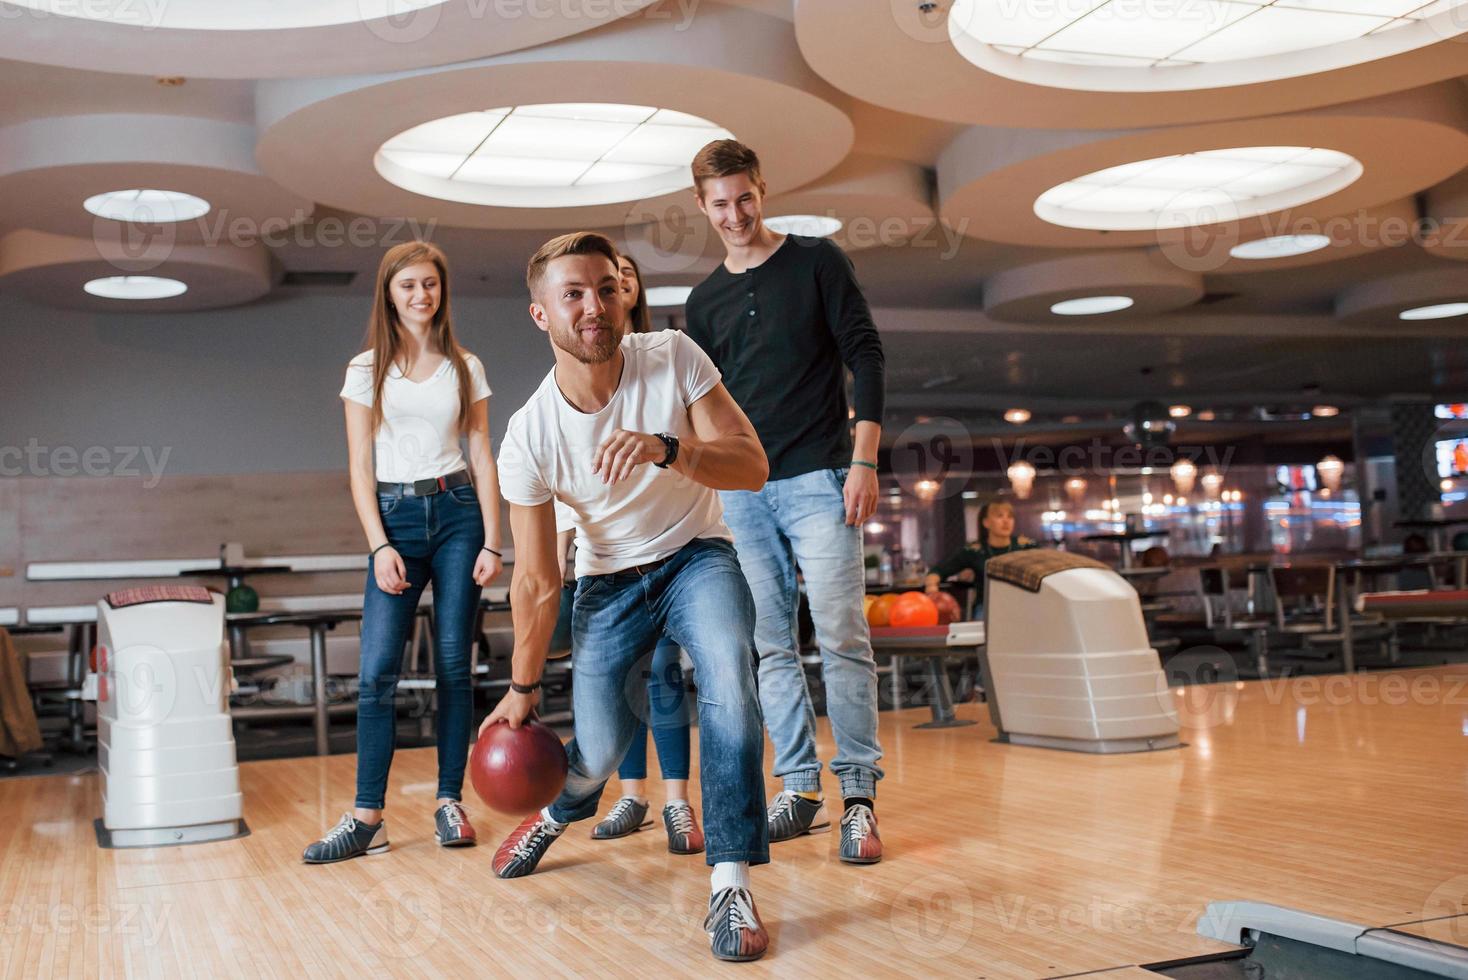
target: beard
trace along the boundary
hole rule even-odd
[[[577,323],[553,325],[550,334],[553,344],[584,364],[602,364],[612,359],[626,330],[619,329],[614,320],[604,317],[597,320],[583,319]],[[594,324],[605,328],[596,332],[593,340],[588,341],[581,331]]]

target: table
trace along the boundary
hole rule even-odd
[[[1447,528],[1460,525],[1468,525],[1468,516],[1457,518],[1413,519],[1405,519],[1394,521],[1393,526],[1398,528],[1424,530],[1428,531],[1431,550],[1435,552],[1443,552],[1447,550],[1443,545],[1442,538],[1443,533]]]
[[[232,629],[272,625],[303,625],[309,629],[313,681],[314,731],[317,755],[329,755],[329,722],[326,685],[326,632],[343,622],[360,620],[363,614],[361,609],[349,610],[344,609],[304,612],[226,613],[226,620]]]
[[[1112,542],[1118,544],[1120,552],[1120,566],[1124,571],[1133,568],[1133,555],[1129,546],[1131,541],[1170,536],[1170,530],[1159,530],[1149,531],[1143,530],[1122,532],[1100,533],[1083,536],[1080,540],[1084,542]]]
[[[228,591],[244,585],[244,576],[256,574],[279,574],[292,572],[293,568],[288,565],[270,565],[236,566],[226,565],[221,562],[219,566],[199,569],[184,569],[177,574],[181,577],[226,577]],[[243,630],[232,625],[229,628],[231,660],[236,660],[248,656],[248,645]]]
[[[928,672],[933,691],[930,707],[932,719],[915,727],[920,729],[958,727],[976,724],[973,720],[958,719],[954,713],[952,689],[942,662],[949,655],[977,654],[984,643],[984,624],[980,622],[954,624],[956,631],[947,626],[919,627],[871,627],[871,641],[874,652],[883,652],[893,656],[923,656],[928,658]]]

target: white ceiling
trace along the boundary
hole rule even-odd
[[[762,152],[773,194],[770,213],[833,213],[887,338],[893,402],[900,412],[987,410],[1032,398],[1045,406],[1110,407],[1144,397],[1237,404],[1240,399],[1352,403],[1404,392],[1468,396],[1468,321],[1398,322],[1394,305],[1468,298],[1468,69],[1451,39],[1361,66],[1303,67],[1292,76],[1181,91],[1099,91],[1051,73],[1021,80],[975,66],[917,22],[909,0],[624,0],[626,17],[495,18],[491,1],[450,0],[421,38],[352,24],[269,32],[137,30],[23,13],[1,0],[0,84],[10,96],[0,103],[0,289],[42,305],[85,305],[73,280],[118,245],[80,209],[89,194],[155,184],[200,195],[236,219],[183,230],[171,245],[190,269],[216,272],[226,289],[191,289],[193,309],[304,289],[367,291],[383,247],[424,231],[449,251],[458,291],[518,297],[525,256],[553,229],[604,227],[642,258],[652,284],[692,284],[714,266],[721,252],[686,191],[608,208],[493,209],[431,199],[388,184],[372,167],[375,148],[406,127],[457,112],[536,102],[613,101],[687,111],[732,131]],[[1321,200],[1259,218],[1170,234],[1155,227],[1109,234],[1052,225],[1034,216],[1033,199],[1052,186],[1097,170],[1175,153],[1278,144],[1332,148],[1361,160],[1363,176]],[[1331,247],[1298,258],[1249,263],[1226,256],[1240,239],[1315,230],[1331,235]],[[1133,290],[1137,306],[1090,321],[1047,314],[1055,298]],[[350,287],[281,285],[285,273],[357,272]],[[16,255],[42,240],[44,260]],[[203,262],[199,248],[239,253]]]

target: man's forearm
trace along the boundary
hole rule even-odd
[[[736,433],[705,442],[699,442],[691,438],[680,441],[679,457],[671,468],[700,484],[716,490],[744,490],[757,491],[763,487],[768,477],[768,460],[757,438],[753,434]]]
[[[523,685],[533,684],[540,679],[558,614],[561,586],[556,576],[538,576],[527,573],[517,566],[512,577],[510,593],[514,634],[511,674],[512,680]]]
[[[852,459],[873,463],[877,463],[881,432],[881,426],[878,422],[866,421],[858,421],[855,427],[853,453]]]

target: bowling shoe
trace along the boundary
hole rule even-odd
[[[704,929],[710,938],[712,954],[718,959],[729,961],[750,961],[762,957],[769,946],[769,936],[758,914],[751,894],[747,889],[730,887],[723,889],[711,895]]]
[[[460,802],[446,802],[435,812],[435,838],[441,846],[448,847],[473,846],[477,840],[476,832],[469,822],[467,813]]]
[[[549,846],[565,830],[565,825],[555,825],[537,812],[526,819],[508,836],[495,853],[492,865],[495,874],[501,878],[512,878],[524,876],[533,872]]]
[[[840,858],[843,862],[857,864],[871,864],[879,862],[882,857],[882,844],[877,827],[877,820],[871,808],[864,804],[856,803],[846,809],[841,822]]]
[[[666,804],[663,810],[663,820],[667,834],[669,852],[676,854],[694,854],[704,851],[704,836],[698,825],[690,803],[680,800]]]
[[[830,830],[830,821],[823,801],[807,799],[791,791],[781,791],[771,804],[767,814],[770,842],[777,842],[808,834],[822,833]]]
[[[608,815],[593,828],[591,835],[594,839],[603,840],[622,838],[648,826],[652,823],[647,817],[649,806],[647,802],[631,796],[624,796],[615,803]]]
[[[303,863],[314,864],[331,863],[369,854],[375,854],[387,851],[389,847],[384,820],[375,825],[368,825],[357,820],[348,812],[343,814],[342,819],[321,839],[309,845],[303,853]]]

